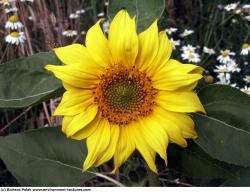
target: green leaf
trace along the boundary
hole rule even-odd
[[[250,97],[245,94],[237,89],[228,86],[218,85],[213,85],[205,88],[198,94],[205,108],[207,113],[206,115],[198,113],[194,114],[194,118],[197,126],[198,138],[195,142],[207,153],[214,158],[219,160],[238,165],[246,167],[246,166],[250,166],[250,154],[246,153],[250,151],[250,104]]]
[[[239,170],[239,178],[237,179],[229,179],[224,182],[221,186],[234,187],[249,187],[250,185],[250,168],[243,168]]]
[[[61,64],[53,53],[45,52],[44,53],[40,53],[24,58],[13,60],[4,64],[0,64],[0,108],[21,108],[36,104],[46,100],[54,96],[59,95],[62,91],[62,86],[60,81],[56,79],[53,75],[45,70],[44,67],[47,64]]]
[[[169,167],[184,174],[192,177],[205,179],[220,178],[228,178],[237,179],[238,177],[238,168],[229,164],[222,162],[219,161],[214,159],[207,154],[198,146],[193,142],[190,141],[187,148],[182,148],[176,145],[172,144],[168,147],[168,160],[169,164],[168,167]]]
[[[87,152],[85,145],[82,141],[68,140],[61,132],[58,128],[44,128],[22,133],[10,135],[0,139],[0,156],[8,168],[22,186],[79,186],[96,175],[82,171],[82,163],[86,156]]]
[[[163,0],[110,0],[109,2],[108,11],[108,15],[111,20],[115,16],[118,11],[124,8],[128,11],[131,17],[132,17],[136,16],[137,28],[137,32],[139,33],[143,31],[147,28],[157,19],[159,19],[163,12],[165,8],[165,1]]]

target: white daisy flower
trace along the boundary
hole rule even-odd
[[[79,18],[79,15],[77,14],[72,13],[69,15],[69,19],[75,19]]]
[[[208,54],[211,55],[215,54],[215,53],[214,49],[206,47],[205,45],[203,48],[203,52]]]
[[[217,78],[220,80],[216,83],[218,84],[229,85],[231,82],[231,74],[229,73],[219,73],[217,76]]]
[[[14,7],[10,8],[6,8],[5,10],[5,13],[11,13],[19,11],[18,10],[18,8]]]
[[[237,23],[237,20],[235,19],[230,20],[233,22],[231,23]]]
[[[104,15],[104,12],[101,12],[96,15],[99,17],[104,17],[105,13]]]
[[[180,40],[175,40],[172,38],[169,39],[173,47],[173,49],[175,49],[177,48],[175,47],[180,45]]]
[[[244,9],[250,9],[250,4],[246,4],[241,7]]]
[[[248,21],[250,21],[250,15],[246,16],[245,15],[245,19]]]
[[[214,72],[219,73],[227,73],[232,72],[232,69],[226,65],[216,65],[215,67],[217,68],[213,70]]]
[[[221,50],[220,53],[221,53],[217,58],[217,59],[220,63],[224,63],[225,64],[229,62],[230,62],[231,59],[230,56],[234,56],[235,54],[236,53],[229,51],[231,50]]]
[[[237,9],[233,12],[236,14],[238,14],[242,13],[242,10],[241,9]]]
[[[235,3],[232,3],[225,6],[224,9],[227,11],[231,11],[236,9],[239,3],[239,2]]]
[[[247,83],[250,83],[250,75],[246,75],[245,78],[242,79]]]
[[[217,5],[217,8],[221,10],[225,8],[224,7],[222,4],[218,4],[220,5]]]
[[[5,41],[8,43],[15,44],[15,45],[19,45],[19,44],[24,42],[26,39],[24,33],[25,32],[21,32],[15,31],[13,32],[12,32],[8,35],[5,37]]]
[[[9,4],[16,1],[14,0],[0,0],[0,4],[1,4],[5,6],[11,5]]]
[[[194,31],[193,30],[189,30],[185,29],[183,33],[180,34],[181,37],[185,37],[190,35],[194,33]]]
[[[196,63],[200,62],[200,55],[194,52],[185,52],[181,54],[181,56],[183,59],[188,61],[189,62]]]
[[[170,27],[170,28],[165,29],[164,31],[170,35],[178,30],[177,29],[177,28]]]
[[[245,87],[240,89],[241,91],[249,95],[250,95],[250,87],[245,86]]]
[[[21,2],[29,2],[33,3],[35,1],[33,0],[21,0]]]
[[[181,50],[184,52],[189,52],[187,53],[194,52],[196,48],[194,46],[187,44],[189,45],[185,45],[181,47]]]
[[[106,33],[108,33],[110,25],[109,21],[105,21],[105,23],[104,21],[102,25],[103,27],[103,31]]]
[[[231,59],[226,65],[227,65],[227,66],[231,71],[232,72],[239,72],[242,70],[238,67],[238,63],[237,65],[235,61]]]
[[[76,13],[78,15],[85,13],[85,10],[83,9],[79,9],[81,10],[77,10]]]
[[[232,84],[230,84],[230,86],[235,88],[239,89],[236,83]]]
[[[250,51],[250,45],[248,43],[244,43],[242,46],[242,49],[240,54],[243,55],[248,55]]]
[[[62,35],[68,37],[72,37],[77,35],[78,34],[76,30],[66,30],[62,32]]]
[[[12,17],[11,15],[5,25],[5,28],[8,29],[14,30],[19,29],[23,27],[23,24],[21,23],[16,15],[12,15]]]

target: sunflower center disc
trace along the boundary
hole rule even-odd
[[[152,111],[152,107],[154,104],[154,99],[157,93],[156,89],[152,88],[151,80],[147,77],[145,73],[140,72],[134,68],[127,68],[123,66],[116,66],[107,70],[107,72],[101,76],[101,80],[99,84],[94,92],[95,96],[95,101],[98,105],[100,110],[103,117],[108,119],[111,123],[120,125],[127,124],[134,120],[134,121],[141,117],[145,117]]]

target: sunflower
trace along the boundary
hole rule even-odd
[[[158,32],[157,20],[147,29],[138,35],[136,31],[135,19],[130,17],[126,10],[122,10],[117,13],[110,25],[108,38],[107,39],[100,26],[101,19],[87,31],[85,46],[78,44],[74,44],[53,50],[64,65],[60,66],[52,65],[47,65],[46,69],[53,72],[56,77],[62,80],[63,85],[66,90],[61,101],[54,114],[64,116],[62,124],[62,131],[70,138],[78,140],[86,139],[88,154],[82,167],[85,171],[91,167],[97,167],[113,158],[114,172],[126,161],[135,150],[139,151],[152,171],[157,172],[157,168],[155,164],[156,153],[167,163],[167,157],[166,152],[168,143],[175,143],[183,147],[187,146],[186,138],[197,138],[193,121],[188,113],[200,111],[205,112],[199,99],[193,90],[197,84],[198,80],[202,78],[202,68],[191,64],[183,64],[170,58],[172,50],[171,44],[165,32]]]

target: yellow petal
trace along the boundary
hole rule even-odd
[[[67,131],[68,126],[74,117],[72,116],[64,116],[62,122],[62,132],[66,134],[66,129]]]
[[[73,116],[78,114],[85,110],[92,102],[93,104],[93,94],[91,90],[83,90],[83,88],[80,92],[76,92],[71,90],[65,92],[62,98],[62,100],[58,107],[56,109],[54,113],[54,117],[56,115]]]
[[[72,139],[78,140],[82,140],[90,136],[96,129],[97,128],[100,121],[101,117],[98,113],[95,118],[88,124],[83,128],[78,131],[71,136]]]
[[[185,117],[184,119],[182,115],[182,119],[181,119],[183,124],[186,124],[186,127],[182,126],[184,127],[181,127],[182,136],[185,138],[187,138],[196,139],[198,136],[197,132],[195,131],[195,127],[193,126],[188,126],[188,124],[192,124],[190,122],[192,121],[194,126],[194,123],[191,118],[190,117],[191,121],[187,119],[185,121]]]
[[[89,52],[89,53],[96,62],[101,65],[105,67],[107,67],[112,63],[111,60],[111,54],[108,45],[108,41],[105,36],[100,26],[100,22],[104,21],[101,18],[97,23],[88,30],[86,37],[86,46]]]
[[[140,120],[141,127],[140,127],[143,138],[147,141],[148,145],[150,145],[154,151],[158,153],[163,160],[164,158],[164,160],[167,166],[167,157],[166,152],[168,144],[168,136],[162,125],[157,122],[154,118],[151,118],[154,116],[150,116]]]
[[[157,19],[152,25],[143,32],[139,34],[139,48],[137,57],[136,61],[136,65],[139,69],[143,71],[148,69],[153,64],[151,64],[155,57],[158,51],[159,43],[158,29],[157,24]]]
[[[132,126],[133,130],[133,134],[134,140],[136,147],[141,154],[145,160],[150,169],[154,172],[157,173],[157,169],[155,163],[155,159],[156,153],[151,147],[148,143],[142,136],[141,131],[142,129],[139,123],[133,123]]]
[[[181,131],[183,137],[186,138],[197,138],[197,134],[195,130],[195,127],[194,122],[191,118],[190,116],[185,113],[180,113],[168,111],[164,109],[164,114],[162,111],[162,115],[163,115],[168,118],[167,119],[173,123],[175,123]]]
[[[67,84],[71,85],[72,87],[85,88],[92,88],[96,87],[96,84],[99,83],[99,79],[98,75],[99,75],[102,73],[93,67],[91,70],[93,70],[94,71],[90,72],[90,69],[84,69],[85,68],[84,65],[80,64],[70,64],[72,65],[60,66],[50,65],[46,65],[46,69],[53,72],[56,77],[60,79]]]
[[[96,129],[87,139],[87,144],[88,154],[84,162],[83,167],[84,171],[85,171],[91,167],[96,161],[99,156],[106,150],[110,142],[110,126],[109,122],[105,119],[101,119]]]
[[[159,35],[159,48],[156,56],[153,62],[152,62],[150,70],[148,71],[149,75],[153,75],[154,73],[158,71],[168,62],[170,57],[171,57],[172,51],[173,50],[172,45],[165,32],[160,32]]]
[[[154,106],[153,115],[154,119],[164,128],[167,133],[170,142],[175,143],[183,147],[187,147],[187,143],[182,134],[181,128],[179,127],[178,126],[177,122],[181,122],[182,120],[180,119],[179,121],[177,118],[176,122],[175,122],[170,119],[169,118],[169,114],[173,113],[171,112],[165,112],[167,111],[162,108],[157,106],[155,108]]]
[[[65,132],[68,138],[69,137],[70,137],[82,129],[92,121],[93,121],[98,111],[98,109],[97,105],[90,105],[86,110],[79,114],[73,117],[72,121],[68,124],[67,128],[65,128]]]
[[[80,44],[73,44],[68,46],[56,48],[55,47],[54,51],[57,56],[62,62],[62,63],[67,64],[77,63],[81,63],[81,62],[86,60],[86,58],[90,58],[89,57],[88,53],[87,48]]]
[[[156,99],[156,103],[160,106],[169,111],[178,112],[201,112],[205,113],[205,111],[198,97],[195,93],[190,91],[186,92],[175,92],[159,91],[157,96]]]
[[[188,65],[182,64],[175,60],[169,60],[165,66],[160,70],[158,71],[151,77],[154,87],[160,90],[164,90],[171,91],[180,89],[191,90],[197,85],[199,79],[203,78],[202,77],[201,72],[204,70],[200,67],[189,64]]]
[[[165,63],[160,70],[161,71],[166,72],[175,71],[176,73],[179,72],[193,74],[202,74],[204,70],[202,67],[191,64],[184,64],[176,60],[172,59],[171,59],[166,63]]]
[[[112,172],[112,173],[116,172],[119,167],[128,159],[135,149],[135,143],[133,137],[133,128],[130,127],[130,125],[127,125],[127,126],[120,128],[120,133],[116,149],[114,156],[114,169]]]
[[[97,167],[102,164],[108,161],[114,156],[116,149],[119,137],[120,131],[120,129],[118,125],[111,125],[110,132],[110,142],[106,150],[99,156],[98,157],[95,163],[94,164],[95,167]]]
[[[136,29],[135,20],[130,18],[130,17],[126,10],[122,10],[117,13],[117,14],[110,25],[109,36],[109,47],[115,64],[134,65],[135,60],[138,52],[138,37],[136,31]]]
[[[172,91],[187,87],[192,85],[192,89],[194,88],[198,81],[198,80],[202,78],[202,75],[198,74],[193,74],[175,73],[166,73],[166,72],[153,76],[158,78],[156,78],[152,81],[154,89],[155,88],[161,90]],[[190,89],[185,89],[188,90]]]

